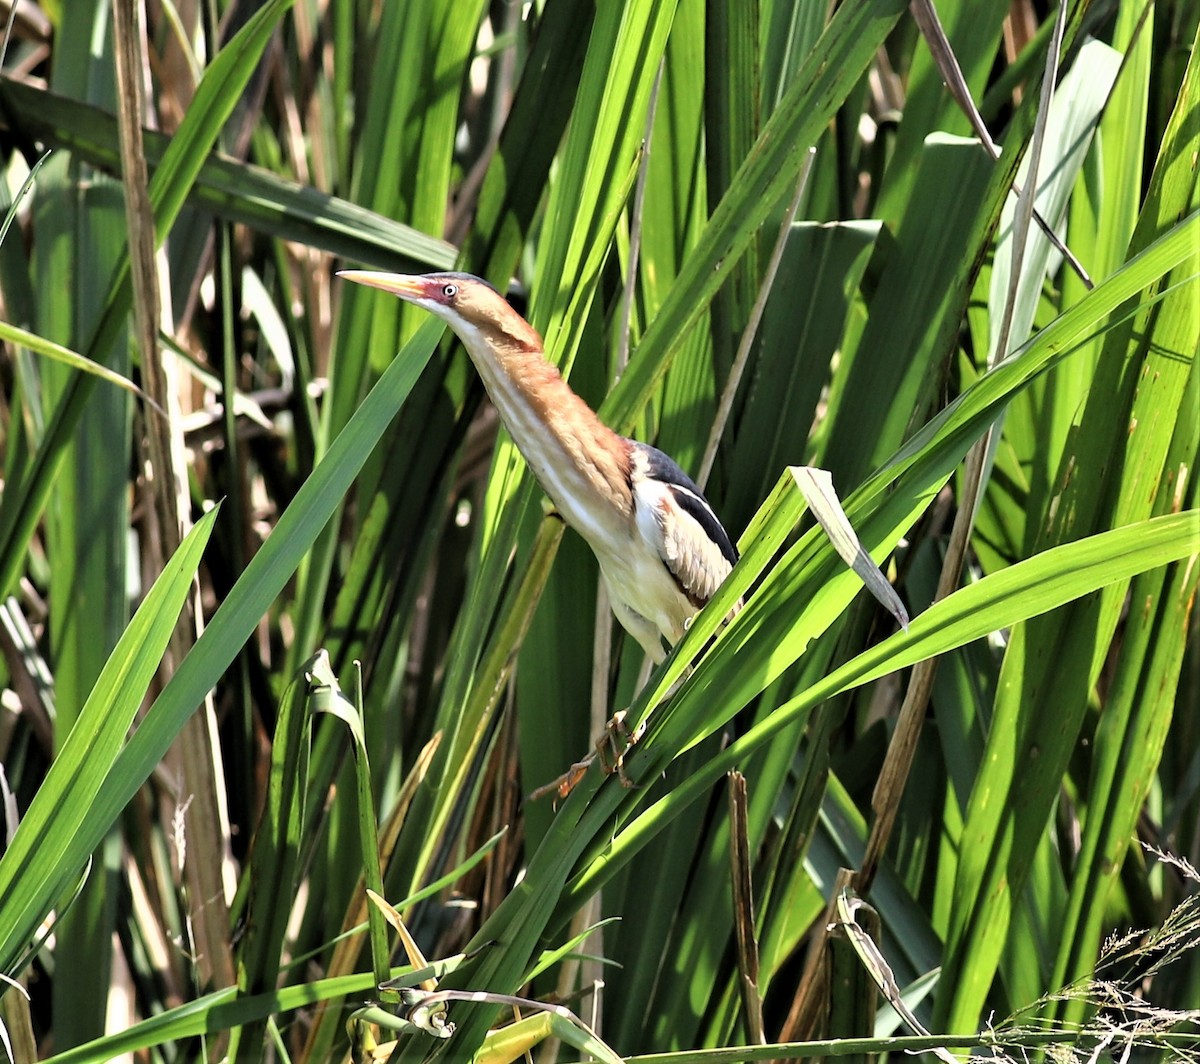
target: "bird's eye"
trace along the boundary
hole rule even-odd
[[[451,283],[443,286],[442,293],[445,299],[452,299],[458,294],[458,286]]]

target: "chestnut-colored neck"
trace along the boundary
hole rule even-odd
[[[557,368],[545,359],[541,339],[532,327],[518,317],[514,323],[483,328],[468,326],[455,330],[463,341],[506,428],[542,486],[568,522],[593,544],[598,538],[611,542],[612,525],[618,516],[627,518],[632,512],[629,442],[609,429],[563,379]]]

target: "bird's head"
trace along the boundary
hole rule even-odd
[[[469,333],[519,335],[530,328],[498,291],[489,283],[474,275],[456,272],[443,272],[420,275],[406,275],[372,271],[345,270],[338,273],[340,277],[393,294],[440,317],[465,339]]]

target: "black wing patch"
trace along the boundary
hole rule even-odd
[[[727,533],[699,488],[674,460],[657,448],[643,443],[634,443],[646,458],[646,470],[652,478],[669,486],[676,501],[682,509],[698,523],[732,567],[738,560],[738,554]]]

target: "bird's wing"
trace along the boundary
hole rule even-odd
[[[633,487],[638,504],[639,525],[644,535],[654,543],[663,562],[688,600],[698,609],[710,599],[737,561],[737,553],[719,520],[695,483],[664,453],[645,444],[635,443]]]

